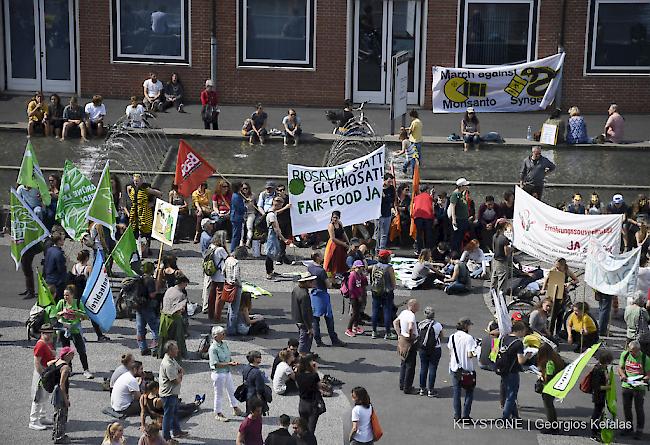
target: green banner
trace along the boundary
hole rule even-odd
[[[613,367],[610,367],[609,372],[609,388],[606,392],[606,405],[607,409],[603,410],[603,414],[600,420],[604,423],[601,429],[601,439],[604,444],[611,444],[614,439],[614,432],[610,425],[615,425],[617,413],[617,402],[616,381],[614,378],[614,372]]]
[[[599,347],[601,343],[597,343],[585,351],[576,359],[568,365],[549,382],[545,386],[543,392],[545,393],[561,399],[565,398],[568,393],[575,385],[581,373],[588,363],[590,358],[591,358]]]
[[[111,237],[115,240],[116,223],[117,211],[113,199],[110,179],[109,162],[107,161],[99,181],[97,188],[86,213],[86,218],[91,221],[108,228],[111,233]]]
[[[48,186],[36,158],[31,141],[28,141],[26,146],[24,155],[17,180],[17,184],[23,185],[38,189],[41,195],[41,199],[46,207],[51,203],[51,198]]]
[[[115,264],[116,264],[125,272],[127,276],[134,277],[138,275],[133,270],[131,264],[135,261],[139,260],[137,245],[133,230],[130,224],[113,249],[111,255]]]
[[[16,270],[18,270],[22,256],[27,250],[49,236],[49,232],[40,220],[36,216],[31,209],[17,194],[15,189],[11,188],[10,204],[11,226],[11,255],[16,264]]]
[[[38,306],[45,308],[49,306],[54,305],[54,299],[48,287],[43,278],[39,270],[37,277],[38,283],[38,300],[37,302]]]
[[[88,225],[86,214],[87,210],[96,190],[95,185],[84,175],[76,168],[72,162],[66,160],[62,177],[56,211],[56,218],[61,224],[71,238],[76,241],[80,241],[87,229]]]

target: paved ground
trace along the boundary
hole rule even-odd
[[[521,414],[525,422],[520,430],[496,431],[477,428],[464,430],[455,427],[451,419],[451,390],[447,371],[449,355],[445,347],[438,371],[437,386],[441,392],[438,399],[402,395],[398,390],[399,363],[394,343],[363,336],[350,340],[348,348],[317,349],[322,358],[321,370],[342,379],[347,384],[331,399],[327,399],[328,412],[319,421],[317,436],[321,445],[340,445],[349,427],[349,392],[353,386],[362,385],[368,388],[387,434],[381,443],[398,444],[408,437],[408,443],[425,444],[433,442],[454,443],[490,444],[506,439],[518,444],[572,444],[588,443],[587,432],[577,426],[559,437],[538,434],[535,421],[544,418],[541,400],[532,390],[534,379],[530,374],[523,375],[519,400]],[[0,298],[3,316],[0,322],[0,349],[12,365],[3,367],[7,384],[0,389],[0,410],[5,414],[0,421],[0,443],[29,443],[48,443],[49,433],[27,430],[29,406],[27,394],[31,377],[31,344],[25,341],[23,322],[32,303],[16,296],[23,288],[21,273],[15,273],[5,238],[0,241],[0,279],[5,286]],[[97,379],[88,382],[79,375],[74,377],[71,391],[70,436],[79,444],[99,444],[101,432],[109,420],[100,410],[109,403],[108,394],[100,391],[100,380],[115,367],[119,354],[126,349],[137,350],[132,322],[120,320],[109,334],[114,341],[104,344],[95,343],[93,334],[87,331],[88,345],[91,369],[97,373]],[[263,279],[263,266],[260,260],[242,261],[243,276],[273,292],[273,297],[254,301],[254,311],[265,315],[273,329],[266,338],[229,339],[232,348],[238,355],[256,347],[263,352],[267,371],[273,353],[283,346],[296,329],[289,319],[290,282],[268,282]],[[475,324],[471,332],[480,337],[490,317],[484,301],[482,282],[475,282],[473,293],[463,296],[448,296],[439,291],[410,291],[398,289],[396,299],[398,305],[413,295],[424,305],[433,305],[447,335],[452,333],[456,321],[462,316],[470,316]],[[197,393],[207,393],[206,404],[199,415],[192,417],[185,425],[193,435],[183,443],[233,444],[237,423],[223,424],[214,421],[209,409],[213,400],[206,362],[188,360],[189,378],[184,382],[182,395],[190,400]],[[498,401],[498,376],[479,370],[472,415],[475,419],[493,419],[501,416]],[[190,296],[194,301],[200,300],[198,258],[195,245],[184,243],[176,246],[180,267],[191,277]],[[560,420],[588,419],[591,407],[590,397],[575,389],[567,400],[557,404]],[[265,431],[269,431],[281,413],[297,414],[297,398],[277,396],[271,406],[270,418],[265,419]],[[192,319],[190,348],[196,347],[199,334],[208,332],[209,324],[203,315]],[[332,292],[337,330],[341,334],[348,315],[341,315],[340,297]],[[130,443],[135,443],[137,419],[130,418],[126,432]],[[278,266],[278,272],[299,272],[303,266]],[[146,369],[157,370],[159,362],[151,358],[144,359]],[[65,248],[71,255],[78,247],[70,244]],[[621,342],[619,337],[610,340],[615,346]],[[575,356],[571,353],[562,353],[569,359]]]

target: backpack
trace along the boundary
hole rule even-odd
[[[386,268],[380,267],[379,265],[375,265],[372,269],[371,276],[371,291],[376,295],[384,295],[386,288],[386,278],[387,280],[386,272]]]
[[[56,365],[56,363],[52,363],[45,368],[41,374],[40,383],[44,390],[48,392],[48,393],[52,393],[55,387],[59,384],[61,376],[60,370],[66,363]]]
[[[220,270],[222,270],[223,259],[221,259],[217,265],[214,260],[214,254],[217,248],[217,247],[211,244],[203,256],[203,261],[202,266],[204,274],[208,276],[212,276]]]
[[[197,349],[197,353],[200,357],[202,359],[207,359],[209,358],[208,353],[211,343],[210,334],[204,334],[202,336]]]
[[[255,218],[254,224],[253,237],[254,240],[260,240],[262,243],[266,241],[268,234],[268,226],[267,222],[266,217],[268,213],[262,215],[258,213]]]
[[[343,280],[341,284],[340,289],[342,296],[346,299],[350,297],[350,292],[348,284],[349,280],[350,272],[348,271],[343,274]]]
[[[44,309],[36,304],[30,309],[29,317],[25,324],[27,331],[27,339],[36,338],[40,337],[40,331],[41,327],[46,321],[46,313]]]
[[[426,352],[431,352],[440,346],[440,342],[439,337],[435,335],[435,331],[433,328],[436,322],[433,320],[428,320],[427,319],[428,323],[426,327],[422,327],[418,326],[419,336],[417,342],[420,348]]]
[[[500,346],[495,360],[495,371],[497,375],[504,375],[510,373],[515,365],[513,360],[509,357],[508,352],[511,346],[521,340],[517,338],[505,346],[503,341],[500,342]]]
[[[243,381],[241,385],[240,385],[235,389],[234,396],[237,400],[241,402],[245,402],[247,401],[248,389],[246,382],[248,376],[252,370],[253,369],[249,369],[247,374],[245,375],[247,376],[242,375],[243,379]]]
[[[147,304],[149,299],[144,285],[144,281],[142,277],[127,277],[122,282],[122,287],[120,294],[131,308],[137,309],[145,307]]]
[[[579,387],[580,390],[585,393],[591,394],[593,389],[592,386],[592,381],[593,371],[593,367],[582,379],[580,382]]]

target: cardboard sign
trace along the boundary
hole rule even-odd
[[[154,214],[152,233],[153,238],[168,246],[172,246],[178,218],[179,208],[176,206],[157,198]]]
[[[552,145],[556,145],[557,141],[558,127],[559,126],[545,123],[543,124],[540,138],[540,143],[545,144]]]

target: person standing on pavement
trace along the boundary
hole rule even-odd
[[[641,350],[650,357],[650,330],[648,324],[650,318],[646,309],[645,304],[648,297],[638,290],[632,299],[631,303],[626,306],[624,314],[624,318],[626,325],[626,335],[627,343],[636,340],[640,343]]]
[[[276,195],[273,199],[271,208],[265,216],[268,229],[266,245],[266,257],[265,261],[266,277],[268,280],[272,280],[276,277],[277,273],[274,272],[274,262],[279,261],[282,255],[282,243],[287,243],[287,239],[283,235],[278,222],[277,212],[284,206],[284,198]]]
[[[29,429],[36,430],[45,430],[47,426],[52,425],[52,420],[46,414],[47,393],[40,384],[41,375],[48,364],[56,359],[56,354],[53,340],[54,330],[50,324],[46,323],[41,326],[40,333],[40,337],[35,346],[33,351],[34,359],[34,369],[32,381],[31,392],[32,401],[30,414]]]
[[[299,395],[299,402],[298,411],[300,416],[307,424],[308,431],[315,434],[315,432],[319,416],[326,411],[325,404],[320,391],[320,377],[318,371],[318,363],[312,355],[308,355],[300,358],[295,379],[298,387]]]
[[[162,430],[164,439],[168,441],[173,438],[179,438],[186,437],[190,434],[180,429],[178,414],[179,396],[184,374],[184,370],[176,360],[179,354],[179,348],[176,341],[170,340],[165,343],[164,348],[165,354],[161,362],[159,372],[159,395],[163,402],[163,407],[164,411],[162,423]]]
[[[276,191],[277,197],[282,198],[283,202],[283,206],[274,213],[276,213],[278,225],[283,236],[287,239],[291,239],[292,237],[291,221],[289,197],[286,188],[285,184],[277,184]],[[287,257],[286,252],[287,243],[284,242],[280,244],[281,254],[279,260],[275,262],[278,266],[283,263],[289,265],[293,262]]]
[[[599,336],[603,337],[608,335],[609,331],[608,327],[610,322],[610,315],[612,306],[612,302],[615,296],[602,293],[598,291],[594,292],[596,301],[598,301],[599,305],[598,320]]]
[[[315,277],[314,287],[310,292],[313,316],[313,321],[312,326],[315,340],[318,347],[326,347],[322,340],[320,326],[320,318],[324,317],[330,339],[333,346],[345,347],[347,345],[340,340],[334,329],[334,322],[333,311],[329,294],[327,289],[332,287],[332,281],[323,267],[323,254],[319,251],[314,251],[311,256],[313,264],[309,265],[307,269],[310,274]]]
[[[242,183],[239,181],[232,183],[232,193],[230,213],[230,219],[232,227],[232,233],[231,238],[230,251],[234,252],[239,245],[242,237],[242,232],[247,211],[243,196],[240,194]]]
[[[420,385],[419,396],[437,397],[438,392],[434,389],[438,366],[441,356],[441,343],[443,336],[443,328],[441,324],[435,320],[435,312],[432,306],[427,306],[424,310],[425,319],[418,323],[418,328],[419,334],[418,343],[420,346],[419,357],[420,355]]]
[[[538,351],[536,365],[539,369],[541,373],[539,379],[543,385],[549,383],[556,374],[565,368],[566,364],[560,355],[547,343],[543,343]],[[547,420],[552,425],[557,421],[557,413],[554,405],[555,397],[551,395],[542,392],[541,396],[543,403]],[[558,427],[553,426],[547,432],[553,434],[559,432]]]
[[[263,215],[271,210],[273,204],[273,200],[276,195],[276,183],[271,180],[265,182],[265,189],[261,191],[258,197],[257,206],[260,210]]]
[[[423,126],[422,122],[419,118],[418,110],[412,109],[409,114],[411,121],[410,126],[406,129],[409,136],[409,140],[416,150],[421,168],[422,166],[422,153],[423,131]]]
[[[268,402],[265,397],[266,384],[270,383],[268,378],[263,371],[259,368],[262,361],[262,357],[260,352],[256,350],[251,350],[246,355],[247,363],[242,370],[242,377],[247,389],[246,406],[246,413],[249,414],[255,410],[255,406],[258,400],[262,402],[262,413],[265,414],[269,412]]]
[[[212,342],[208,352],[209,358],[209,364],[212,371],[211,376],[214,388],[214,409],[215,419],[225,422],[229,420],[223,413],[222,407],[224,396],[224,389],[233,411],[236,416],[244,416],[234,395],[235,389],[231,371],[235,367],[239,366],[239,362],[232,360],[231,353],[228,346],[224,341],[226,334],[225,329],[221,326],[213,326],[211,332]]]
[[[352,426],[349,437],[350,445],[372,445],[374,440],[371,418],[373,408],[370,402],[370,398],[366,389],[362,387],[356,387],[352,389],[351,396],[355,406],[352,409],[351,418]]]
[[[473,373],[475,373],[476,352],[477,344],[476,340],[469,333],[469,328],[473,324],[469,318],[463,316],[456,325],[456,332],[449,337],[447,346],[450,351],[450,356],[449,371],[451,375],[453,388],[453,407],[455,420],[464,419],[470,419],[471,410],[473,399],[474,386],[470,387],[461,387],[461,376],[463,371]],[[461,414],[461,390],[465,388],[465,396]]]
[[[53,428],[52,437],[55,444],[68,444],[72,442],[66,433],[66,429],[70,404],[69,393],[69,378],[72,372],[71,363],[74,357],[75,350],[69,346],[64,346],[60,351],[58,360],[54,361],[54,365],[58,368],[58,384],[54,389],[52,396],[52,402],[55,410],[53,422]]]
[[[360,327],[361,317],[361,301],[365,298],[366,288],[368,281],[365,272],[365,263],[361,260],[356,260],[353,264],[346,285],[347,285],[350,308],[350,316],[345,334],[349,337],[354,337],[357,335],[362,335],[365,331]]]
[[[492,264],[492,271],[491,288],[498,294],[503,291],[511,266],[512,256],[511,256],[513,249],[510,240],[506,237],[504,232],[508,224],[506,219],[499,219],[496,223],[496,232],[492,241],[492,250],[494,253]]]
[[[407,308],[402,311],[393,323],[394,330],[399,334],[397,349],[401,359],[399,382],[400,391],[402,391],[406,394],[417,394],[418,392],[413,386],[418,350],[417,339],[419,334],[417,321],[415,316],[419,309],[419,305],[416,299],[410,299],[407,303]]]
[[[505,401],[502,415],[502,419],[506,420],[512,418],[517,419],[519,416],[517,405],[517,397],[519,389],[521,366],[533,355],[529,353],[524,354],[524,347],[522,339],[526,334],[527,328],[524,322],[518,321],[513,323],[511,333],[502,339],[496,361],[496,371],[501,377],[502,385],[504,389]]]
[[[378,249],[386,249],[388,246],[389,235],[391,219],[397,212],[395,208],[395,199],[396,193],[394,185],[394,176],[390,173],[384,173],[381,203],[381,213],[379,219],[375,220],[374,236],[373,237],[376,241]]]
[[[330,222],[327,228],[329,239],[326,245],[324,260],[324,268],[330,277],[334,277],[338,274],[341,274],[348,270],[346,262],[347,254],[350,243],[343,224],[341,221],[341,212],[336,210],[331,213]]]
[[[287,414],[282,414],[279,418],[280,428],[277,429],[268,434],[265,441],[264,440],[264,445],[296,445],[296,440],[292,436],[288,429],[291,423],[291,419]]]
[[[392,329],[392,322],[395,314],[394,299],[394,290],[396,286],[395,271],[390,263],[390,259],[392,254],[391,250],[380,250],[378,254],[377,263],[373,265],[370,274],[370,279],[372,298],[372,338],[375,339],[379,336],[377,330],[380,314],[382,314],[385,331],[384,340],[397,340],[398,338]]]
[[[457,252],[461,251],[463,241],[466,233],[469,229],[469,207],[466,192],[470,183],[466,178],[462,177],[456,181],[456,188],[450,197],[450,202],[448,212],[451,219],[453,234],[452,232],[451,250]]]
[[[634,403],[636,418],[636,430],[634,433],[634,439],[641,439],[645,422],[644,403],[644,399],[650,379],[650,357],[641,351],[641,346],[639,342],[635,340],[628,344],[626,350],[621,353],[617,372],[621,380],[624,412],[626,422],[632,426],[633,422],[632,405]],[[632,435],[633,429],[627,429],[621,435]],[[638,382],[646,382],[640,386]]]
[[[44,279],[56,302],[63,298],[64,290],[68,280],[68,272],[66,264],[66,258],[63,249],[65,241],[65,234],[58,232],[53,232],[51,236],[53,245],[45,251],[43,269]]]
[[[143,263],[142,268],[143,273],[140,292],[143,292],[146,303],[139,305],[136,309],[136,339],[142,356],[151,355],[151,350],[156,351],[158,346],[158,336],[160,324],[160,320],[158,314],[158,306],[156,282],[153,276],[155,266],[152,262],[148,261]],[[147,343],[146,334],[147,336],[147,325],[152,335],[152,341],[150,347]]]
[[[556,167],[554,163],[542,155],[542,150],[540,146],[533,146],[531,155],[524,160],[520,171],[520,187],[532,196],[539,200],[542,200],[545,178],[546,174],[553,172]]]
[[[25,279],[25,290],[18,295],[24,295],[23,300],[30,300],[36,298],[34,279],[33,262],[35,256],[43,251],[42,243],[37,243],[25,251],[20,260],[21,270]]]
[[[315,286],[316,277],[307,272],[303,272],[298,280],[297,286],[292,290],[291,299],[291,310],[292,318],[298,328],[299,337],[298,340],[298,351],[301,356],[305,356],[310,352],[313,339],[313,313],[310,295],[310,289]]]
[[[215,221],[210,218],[203,218],[200,223],[202,231],[200,237],[199,243],[202,257],[204,256],[210,245],[215,231]],[[210,276],[203,274],[204,278],[202,292],[202,312],[206,314],[208,313],[209,294],[212,280]]]
[[[264,405],[263,401],[256,397],[250,401],[250,411],[240,425],[236,439],[236,445],[263,445],[262,430],[262,421]]]
[[[94,375],[89,370],[88,360],[86,350],[85,341],[81,329],[81,321],[88,318],[84,305],[75,299],[76,289],[74,285],[68,285],[63,292],[63,298],[56,304],[55,311],[59,321],[63,327],[61,332],[59,338],[63,346],[69,346],[72,341],[78,352],[84,370],[83,374],[86,379],[93,379]]]
[[[215,272],[211,277],[211,281],[208,302],[208,316],[210,320],[220,322],[223,309],[225,303],[221,297],[222,295],[225,281],[224,270],[224,264],[229,255],[226,249],[227,243],[227,232],[223,230],[219,230],[213,236],[208,252],[212,249],[213,262],[216,268]]]

